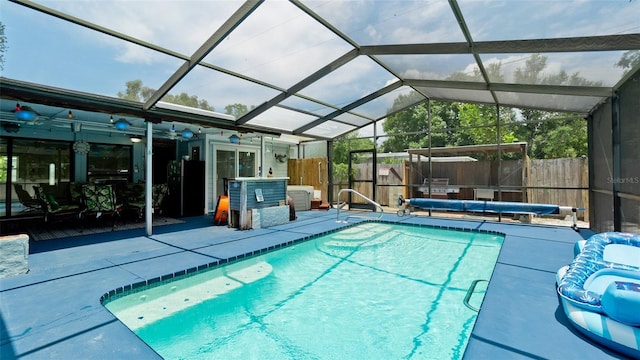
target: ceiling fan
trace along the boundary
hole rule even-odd
[[[21,127],[19,123],[6,121],[1,121],[1,125],[4,130],[8,133],[15,133],[19,132]]]

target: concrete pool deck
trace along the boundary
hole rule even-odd
[[[146,237],[143,229],[129,230],[32,243],[29,259],[29,274],[0,279],[0,359],[116,359],[123,358],[150,359],[161,358],[100,304],[100,296],[116,288],[223,259],[230,258],[349,225],[336,222],[336,210],[297,212],[298,220],[280,226],[244,231],[211,225],[211,217],[187,218],[185,223],[154,228],[154,235]],[[398,217],[394,214],[384,214],[383,221],[487,230],[504,233],[506,237],[465,354],[466,359],[488,358],[533,359],[622,359],[620,355],[592,343],[574,330],[565,317],[555,290],[555,271],[572,260],[574,242],[594,234],[589,230],[582,230],[578,233],[567,227],[533,226],[470,220],[458,220],[421,216]],[[359,221],[351,218],[351,224]]]

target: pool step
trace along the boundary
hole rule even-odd
[[[176,281],[148,291],[142,291],[114,301],[105,306],[128,327],[133,331],[195,305],[229,292],[268,276],[273,270],[272,266],[265,262],[260,262],[253,265],[230,272],[205,281],[198,286],[193,286],[194,282],[192,277]],[[155,295],[160,289],[165,294]],[[206,276],[205,272],[202,276]]]

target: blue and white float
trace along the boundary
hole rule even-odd
[[[610,232],[593,235],[585,242],[580,242],[576,248],[577,253],[571,264],[560,269],[557,274],[557,289],[566,315],[576,329],[595,341],[633,358],[640,358],[640,235],[616,232]]]

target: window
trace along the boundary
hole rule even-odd
[[[0,184],[11,188],[11,197],[9,203],[6,198],[6,191],[0,192],[0,216],[8,215],[8,208],[5,204],[9,205],[12,217],[35,210],[29,201],[29,197],[34,197],[33,185],[47,186],[51,189],[62,189],[71,179],[71,144],[67,142],[26,139],[12,139],[11,141],[3,140],[0,144]],[[20,190],[20,194],[16,193],[16,189]]]
[[[91,144],[91,148],[87,156],[87,179],[91,182],[101,182],[114,180],[127,181],[131,181],[132,146],[123,145],[115,145]]]

